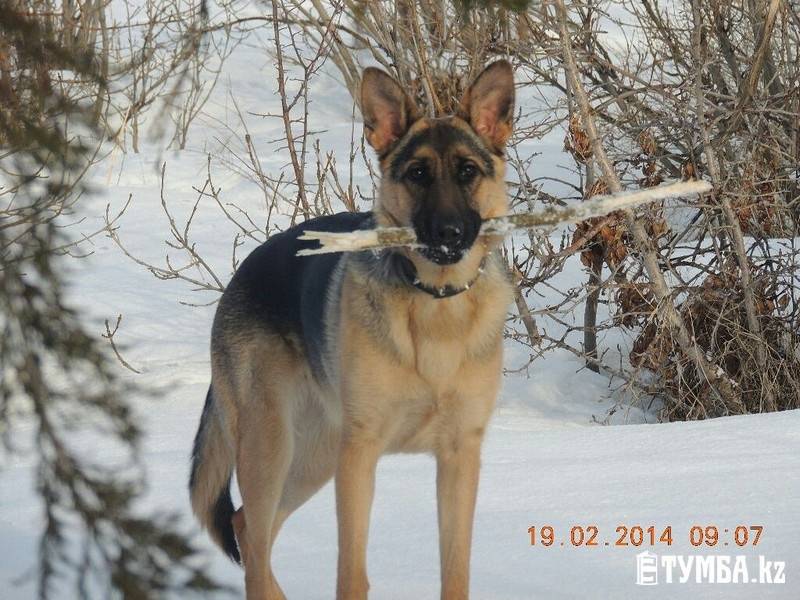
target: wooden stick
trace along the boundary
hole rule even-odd
[[[582,203],[566,207],[548,207],[540,211],[510,215],[485,220],[481,227],[480,236],[505,235],[514,230],[550,227],[555,225],[580,222],[593,217],[603,216],[613,212],[668,198],[705,193],[713,188],[707,181],[687,181],[667,184],[651,188],[597,197]],[[399,228],[395,227],[347,232],[336,232],[306,231],[298,239],[319,242],[321,247],[299,250],[296,255],[301,256],[340,252],[350,252],[401,246],[416,247],[420,245],[413,229],[409,227]]]

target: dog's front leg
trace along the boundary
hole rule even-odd
[[[366,570],[366,551],[369,523],[369,516],[374,493],[375,471],[380,452],[378,443],[373,440],[363,439],[357,435],[345,436],[342,443],[336,475],[336,494],[338,529],[338,551],[337,600],[366,600],[369,587]]]
[[[480,467],[480,451],[482,440],[482,434],[475,432],[460,436],[437,451],[437,494],[440,552],[441,578],[441,600],[466,600],[469,595],[469,570],[472,530]]]

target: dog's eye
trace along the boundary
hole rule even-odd
[[[458,171],[458,178],[460,182],[465,184],[469,183],[476,177],[478,173],[478,169],[474,164],[470,163],[465,163],[460,165]]]
[[[418,164],[410,167],[406,173],[406,178],[415,183],[422,183],[428,180],[429,174],[427,169],[424,165]]]

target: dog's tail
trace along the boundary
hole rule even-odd
[[[241,562],[231,519],[234,513],[234,509],[230,493],[230,483],[235,461],[235,457],[232,444],[228,437],[219,409],[215,404],[212,387],[209,387],[198,430],[193,445],[189,485],[192,508],[201,525],[208,530],[212,538],[234,562]]]

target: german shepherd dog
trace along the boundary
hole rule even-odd
[[[377,460],[387,452],[432,452],[436,461],[442,599],[468,598],[471,537],[483,437],[501,383],[503,326],[512,291],[497,249],[500,240],[478,237],[481,220],[507,214],[504,148],[513,128],[514,86],[511,65],[500,60],[487,67],[466,91],[455,116],[426,119],[395,80],[379,69],[366,68],[361,81],[361,103],[366,139],[379,156],[381,180],[373,211],[319,217],[274,236],[244,259],[218,304],[211,337],[211,382],[193,449],[190,484],[192,510],[216,542],[234,560],[244,564],[248,600],[285,598],[271,570],[271,550],[282,523],[335,475],[338,549],[337,599],[351,600],[367,598],[366,547]],[[411,226],[416,231],[421,247],[296,257],[297,251],[317,244],[297,239],[306,230],[345,232],[378,226]],[[229,489],[234,467],[243,505],[235,513]]]

